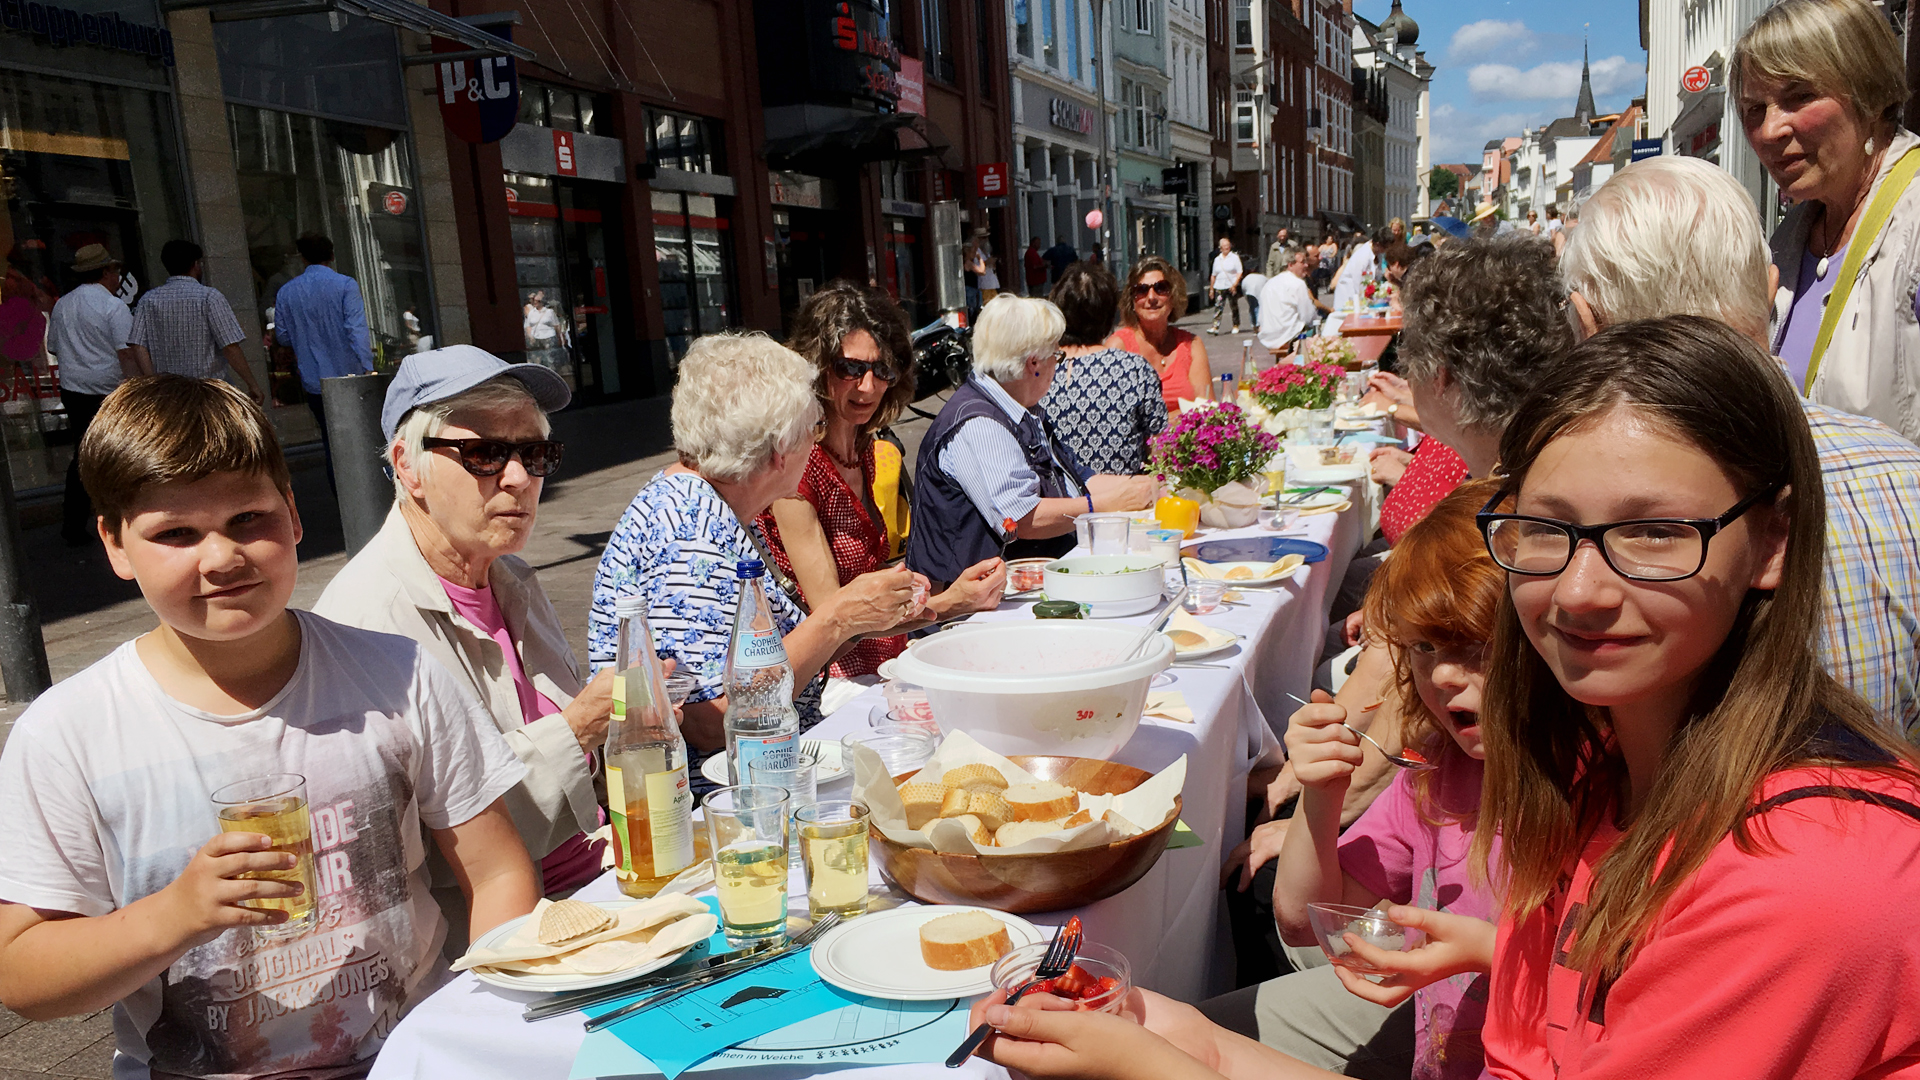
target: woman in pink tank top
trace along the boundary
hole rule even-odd
[[[1160,377],[1163,398],[1170,415],[1178,413],[1180,399],[1194,400],[1206,397],[1212,379],[1204,344],[1192,334],[1171,325],[1186,311],[1187,291],[1183,275],[1163,257],[1149,256],[1134,263],[1122,301],[1122,326],[1105,341],[1108,346],[1140,354],[1150,362]]]

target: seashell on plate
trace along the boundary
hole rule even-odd
[[[584,901],[568,899],[555,902],[542,914],[537,940],[543,945],[556,945],[598,932],[614,925],[615,917],[604,909]]]

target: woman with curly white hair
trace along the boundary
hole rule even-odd
[[[803,730],[821,719],[822,672],[839,651],[861,635],[890,630],[922,614],[914,592],[926,582],[900,566],[860,575],[809,613],[797,588],[777,571],[753,522],[776,499],[795,495],[824,413],[814,393],[815,365],[761,333],[726,333],[697,338],[681,363],[670,412],[678,462],[653,477],[637,494],[610,536],[593,581],[589,628],[589,660],[597,666],[615,660],[618,596],[643,594],[657,652],[700,680],[684,708],[683,729],[695,764],[724,745],[724,672],[733,617],[739,598],[738,562],[757,559],[771,568],[767,591],[795,675],[796,705]]]
[[[1085,512],[1141,510],[1153,500],[1154,477],[1097,475],[1080,463],[1038,404],[1052,383],[1063,356],[1059,344],[1065,329],[1064,315],[1048,300],[1001,295],[986,305],[975,326],[972,342],[974,374],[953,394],[923,438],[918,455],[907,564],[937,583],[955,582],[969,565],[999,554],[1004,543],[1007,557],[1058,556],[1074,547],[1074,519]],[[1003,525],[1007,520],[1016,525],[1009,536]]]

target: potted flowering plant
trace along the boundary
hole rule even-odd
[[[1350,339],[1343,337],[1316,337],[1308,343],[1306,358],[1311,363],[1337,366],[1349,371],[1358,370],[1361,366],[1355,347]]]
[[[1233,403],[1222,403],[1217,406],[1184,412],[1150,442],[1150,465],[1177,490],[1205,494],[1203,501],[1212,505],[1203,508],[1203,518],[1212,523],[1236,527],[1252,523],[1257,508],[1259,473],[1279,450],[1279,439],[1256,426],[1243,410]]]
[[[1344,374],[1343,368],[1337,363],[1310,360],[1303,364],[1279,364],[1261,373],[1250,388],[1251,395],[1265,409],[1276,416],[1288,410],[1318,410],[1330,407]],[[1319,341],[1343,341],[1339,339],[1313,339]]]

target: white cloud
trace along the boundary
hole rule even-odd
[[[1476,164],[1481,161],[1484,147],[1489,140],[1520,135],[1524,129],[1539,126],[1559,115],[1556,109],[1539,109],[1488,114],[1462,111],[1451,103],[1441,103],[1434,108],[1430,123],[1433,147],[1431,160],[1437,163],[1461,163]]]
[[[1529,54],[1539,45],[1539,37],[1521,21],[1505,21],[1494,19],[1483,19],[1463,25],[1453,33],[1447,55],[1447,62],[1457,65],[1492,56],[1520,57]]]
[[[1523,70],[1508,64],[1479,64],[1468,70],[1468,86],[1475,100],[1482,102],[1507,102],[1563,100],[1570,106],[1580,90],[1581,63],[1573,61],[1551,61]],[[1645,67],[1629,61],[1623,56],[1616,55],[1591,62],[1591,80],[1596,97],[1641,90],[1645,84]]]

